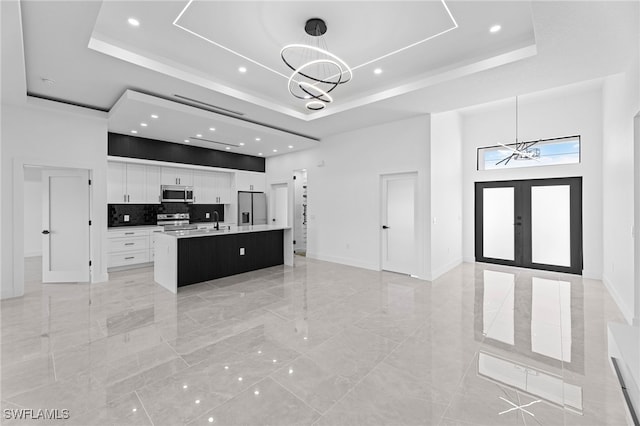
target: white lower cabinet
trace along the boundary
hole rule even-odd
[[[135,228],[121,229],[123,228],[112,229],[108,231],[108,268],[127,266],[153,262],[154,254],[154,233],[163,231],[161,227],[148,227],[146,228]]]

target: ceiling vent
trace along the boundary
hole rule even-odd
[[[175,97],[180,99],[208,107],[209,108],[219,111],[224,111],[224,112],[240,116],[244,116],[244,113],[228,109],[214,105],[201,101],[178,94],[174,94]]]
[[[227,146],[231,146],[238,147],[241,146],[236,144],[230,143],[226,143],[212,140],[204,138],[193,136],[189,139],[196,140],[212,143]]]

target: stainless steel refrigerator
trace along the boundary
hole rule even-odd
[[[266,194],[259,192],[248,192],[238,191],[238,226],[267,224],[267,211]]]

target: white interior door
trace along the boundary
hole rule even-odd
[[[395,272],[409,274],[416,274],[417,268],[416,219],[416,200],[417,178],[416,174],[403,174],[383,176],[382,183],[382,269]]]
[[[278,226],[287,226],[288,222],[288,188],[286,184],[281,184],[277,185],[272,185],[272,224]]]
[[[90,280],[89,217],[89,195],[90,187],[88,183],[88,170],[58,170],[43,170],[43,179],[43,282],[86,282]]]

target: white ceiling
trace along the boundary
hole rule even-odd
[[[14,0],[3,1],[2,44],[3,102],[7,87],[20,87],[22,74],[29,94],[98,108],[108,112],[128,89],[173,100],[178,94],[242,114],[241,118],[317,138],[421,114],[445,111],[605,76],[625,70],[638,46],[638,1],[505,2],[453,1],[446,2],[459,27],[375,64],[385,71],[376,77],[366,65],[354,71],[354,81],[335,89],[336,102],[320,113],[309,115],[287,92],[285,78],[252,63],[238,62],[241,58],[172,24],[188,1],[99,2],[95,1],[22,1],[18,9]],[[264,49],[278,47],[298,31],[312,12],[328,21],[327,45],[354,66],[399,45],[448,28],[441,1],[397,2],[357,1],[227,2],[194,3],[193,13],[182,22],[205,35],[227,43],[275,69],[286,70],[279,62],[279,54]],[[412,10],[433,10],[435,30],[427,31],[415,22]],[[230,32],[207,28],[202,19],[222,6],[233,10],[233,20],[223,12],[212,17]],[[369,38],[365,29],[378,30],[387,44],[379,48],[353,49],[365,45]],[[110,130],[122,132],[134,126],[137,120],[125,123],[115,110],[109,123]],[[171,122],[177,127],[175,138],[195,132],[195,123],[177,118]],[[136,13],[142,24],[134,32],[122,18]],[[365,12],[372,8],[372,20],[385,14],[392,25],[371,24]],[[15,59],[21,48],[20,22],[24,40],[25,71]],[[244,40],[227,36],[238,22]],[[504,28],[497,34],[488,34],[488,27],[497,22]],[[342,33],[345,22],[359,29],[356,34]],[[248,5],[254,6],[240,22],[237,14]],[[100,44],[110,48],[109,55],[96,50]],[[212,120],[220,118],[217,114],[198,110]],[[249,71],[241,76],[236,71],[243,64]],[[42,82],[42,77],[56,81],[51,85]],[[339,20],[350,15],[352,20]]]
[[[267,157],[310,148],[319,144],[317,140],[223,115],[216,114],[186,105],[130,90],[127,90],[109,112],[109,130],[113,132],[195,146],[249,155]]]
[[[99,12],[89,45],[93,49],[122,60],[257,104],[303,120],[313,120],[397,95],[402,86],[413,85],[426,76],[445,78],[455,70],[458,77],[536,54],[530,3],[526,1],[512,2],[462,2],[449,5],[443,1],[358,1],[336,2],[303,1],[295,2],[238,1],[232,2],[190,0],[185,2],[104,2]],[[322,111],[312,112],[305,108],[306,101],[295,99],[287,89],[287,81],[292,72],[281,59],[280,50],[284,45],[303,42],[313,43],[304,31],[304,22],[312,17],[321,17],[327,21],[326,45],[330,50],[353,68],[353,80],[333,90],[334,102]],[[493,24],[509,22],[501,32],[492,34],[488,31]],[[130,26],[127,20],[133,16],[141,23],[139,27]],[[246,66],[247,73],[238,72],[239,66]],[[380,75],[373,74],[375,67],[383,70]]]

